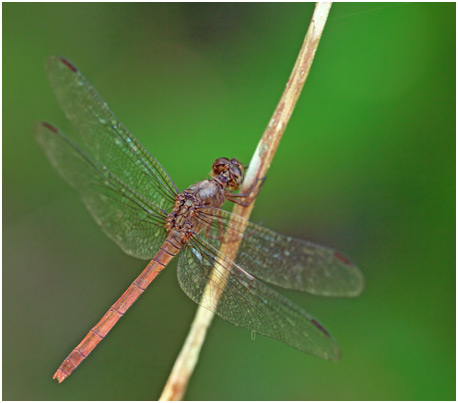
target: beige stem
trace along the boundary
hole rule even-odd
[[[269,123],[256,149],[248,168],[241,193],[247,192],[258,178],[264,178],[276,151],[287,124],[291,116],[308,74],[332,4],[331,2],[318,2],[316,6],[304,41],[285,89]],[[188,382],[197,362],[200,350],[204,342],[207,330],[213,318],[213,312],[199,306],[188,336],[176,361],[161,396],[159,400],[181,400],[185,392]],[[225,279],[220,276],[217,281],[218,287],[207,285],[202,298],[212,302],[215,309],[220,293],[216,289],[223,290],[229,273]],[[235,260],[240,241],[221,245],[221,252],[231,260]],[[233,213],[248,219],[254,206],[254,202],[246,207],[235,204]],[[216,276],[212,276],[212,281],[207,284],[216,282]]]

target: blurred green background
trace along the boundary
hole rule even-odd
[[[72,189],[55,173],[33,138],[33,124],[43,119],[71,132],[46,80],[43,66],[47,55],[64,55],[82,70],[124,124],[162,164],[181,189],[206,177],[215,158],[231,155],[248,162],[282,92],[307,29],[314,5],[304,4],[3,4],[3,400],[157,400],[197,309],[178,287],[174,262],[72,376],[61,385],[50,379],[61,362],[144,267],[146,263],[127,256],[98,229]],[[259,336],[253,341],[250,332],[215,318],[185,398],[196,400],[455,400],[455,4],[346,4],[334,4],[305,88],[275,158],[251,219],[275,230],[329,245],[345,252],[356,261],[366,276],[367,290],[357,299],[328,299],[280,290],[323,322],[343,349],[343,359],[335,364],[306,355],[279,342]]]

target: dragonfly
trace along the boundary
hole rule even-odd
[[[255,188],[244,194],[236,193],[243,181],[246,167],[234,158],[217,158],[213,164],[210,178],[197,183],[181,192],[160,164],[118,120],[82,73],[70,61],[53,55],[46,62],[47,76],[62,109],[80,137],[80,145],[50,123],[41,122],[36,125],[35,135],[52,165],[64,179],[74,188],[101,229],[127,254],[150,262],[143,271],[60,365],[53,378],[62,383],[101,341],[170,261],[178,254],[177,278],[181,288],[190,299],[235,325],[281,341],[301,351],[328,360],[338,360],[341,355],[340,348],[324,326],[303,309],[263,283],[267,282],[276,286],[326,297],[356,297],[364,288],[363,274],[350,259],[336,250],[307,241],[281,235],[220,208],[226,200],[245,205],[250,204],[257,192]],[[223,246],[233,243],[239,247],[235,257],[225,254]]]

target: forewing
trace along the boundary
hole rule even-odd
[[[322,325],[301,308],[254,278],[239,266],[231,261],[203,239],[197,236],[189,241],[179,257],[178,272],[178,280],[185,293],[195,302],[208,309],[237,326],[241,326],[257,333],[282,341],[299,350],[325,359],[336,360],[340,358],[340,349]]]
[[[364,276],[351,260],[338,251],[303,240],[282,235],[258,225],[249,222],[243,218],[222,210],[213,208],[207,208],[200,212],[198,217],[208,225],[207,230],[202,232],[200,236],[206,236],[206,241],[219,250],[223,238],[228,242],[234,242],[241,241],[235,263],[256,277],[267,282],[285,288],[307,292],[314,295],[338,297],[353,297],[359,295],[364,287]]]
[[[54,167],[59,173],[79,194],[84,203],[96,221],[107,235],[120,246],[123,251],[132,256],[143,259],[150,259],[159,249],[167,235],[163,225],[166,214],[161,208],[145,198],[77,146],[71,139],[54,127],[46,123],[38,123],[35,130],[37,141],[42,147]]]
[[[101,165],[106,167],[127,185],[134,189],[146,199],[152,201],[161,208],[166,210],[173,205],[177,190],[175,185],[160,164],[118,120],[97,92],[79,70],[65,59],[54,56],[47,60],[47,72],[48,78],[59,102],[67,117],[78,131],[86,145],[88,150]]]

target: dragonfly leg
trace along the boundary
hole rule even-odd
[[[263,185],[265,181],[266,177],[258,178],[252,185],[247,192],[234,194],[230,193],[226,193],[226,199],[240,205],[244,206],[248,206],[254,201]]]

